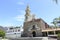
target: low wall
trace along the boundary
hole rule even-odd
[[[42,40],[48,40],[48,37],[43,37]]]
[[[48,40],[48,37],[23,37],[19,38],[13,38],[9,40]]]
[[[48,40],[48,37],[21,37],[19,38],[12,38],[4,39],[0,38],[0,40]]]
[[[5,37],[8,38],[16,38],[21,37],[21,34],[6,34]]]

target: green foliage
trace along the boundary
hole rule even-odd
[[[57,37],[60,37],[60,33],[56,34],[59,36]]]
[[[54,18],[52,24],[54,24],[55,28],[59,27],[57,26],[59,21],[60,21],[60,17],[56,18]]]
[[[57,27],[57,22],[58,18],[54,18],[52,24],[53,24],[56,29]]]
[[[0,37],[4,38],[5,34],[5,32],[1,30],[0,31]]]

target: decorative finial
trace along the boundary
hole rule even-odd
[[[29,5],[27,5],[27,8],[29,8]]]
[[[29,5],[28,4],[26,10],[29,11],[30,11]]]

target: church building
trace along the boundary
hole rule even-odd
[[[39,19],[35,18],[35,15],[31,15],[31,12],[28,4],[27,7],[25,11],[26,12],[25,16],[25,20],[23,26],[23,31],[24,29],[22,36],[23,37],[40,37],[44,34],[42,34],[42,30],[48,28],[49,26],[45,21],[40,18]]]

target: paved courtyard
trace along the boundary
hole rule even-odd
[[[31,38],[30,39],[28,38],[23,38],[24,40],[28,39],[27,40],[29,39],[30,40],[34,39],[32,40],[40,40],[42,39],[36,38],[37,39],[33,38],[35,39]],[[57,38],[50,38],[49,36],[48,40],[53,40],[57,40]],[[46,38],[42,40],[47,40]],[[16,40],[15,38],[14,40]],[[22,39],[22,38],[21,37],[21,39]]]
[[[57,38],[48,38],[48,40],[57,40]]]
[[[14,39],[3,39],[6,40],[57,40],[57,38],[50,38],[46,39],[45,37],[45,39],[37,38],[25,38],[21,39],[23,38],[18,39],[12,38]]]

